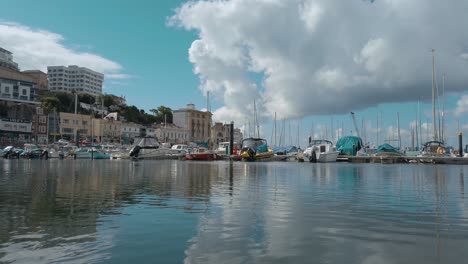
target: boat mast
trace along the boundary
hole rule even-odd
[[[444,143],[445,143],[445,135],[444,131],[445,125],[444,115],[445,109],[445,74],[443,75],[442,84],[442,103],[441,120],[441,138]]]
[[[277,133],[277,126],[276,128],[277,122],[276,124],[277,120],[277,116],[275,111],[274,120],[274,146],[277,146],[276,142],[277,140],[277,136],[276,131]]]
[[[433,49],[431,50],[432,54],[432,111],[433,131],[433,136],[434,140],[438,141],[438,136],[436,120],[435,100],[436,93],[435,86],[435,57],[434,52],[435,54],[435,49]]]

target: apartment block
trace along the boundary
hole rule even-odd
[[[48,66],[48,90],[55,92],[66,92],[70,93],[74,91],[81,93],[89,94],[95,96],[102,94],[102,89],[104,78],[103,74],[84,67],[80,67],[75,65],[67,66]]]

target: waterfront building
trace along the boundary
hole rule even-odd
[[[181,127],[178,126],[174,124],[168,124],[170,123],[166,124],[159,124],[154,127],[155,129],[155,136],[158,140],[160,142],[164,143],[177,144],[186,143],[190,142],[189,137],[190,139],[190,133],[188,129]]]
[[[156,137],[156,128],[151,126],[147,127],[146,128],[146,136],[151,137]]]
[[[86,115],[70,113],[61,112],[59,113],[60,121],[60,132],[62,137],[66,139],[74,141],[78,138],[80,140],[85,140],[91,136],[91,115]]]
[[[43,108],[41,107],[36,107],[36,110],[32,117],[32,124],[31,129],[32,141],[38,144],[47,144],[48,142],[48,117],[47,113],[45,113]]]
[[[4,62],[0,68],[0,145],[11,145],[20,146],[25,143],[30,142],[32,138],[31,133],[33,116],[35,115],[35,110],[39,103],[36,96],[36,87],[34,81],[29,77],[10,67],[6,67]]]
[[[7,101],[15,103],[36,104],[40,104],[37,100],[36,91],[36,85],[33,79],[28,76],[17,71],[12,70],[4,67],[0,67],[0,101]]]
[[[13,61],[13,56],[12,52],[9,51],[0,47],[0,67],[8,68],[9,69],[15,71],[19,71],[19,68],[17,63]]]
[[[224,124],[220,122],[216,122],[212,128],[211,129],[211,135],[212,135],[211,139],[212,145],[209,147],[213,148],[217,148],[218,147],[220,142],[229,142],[230,140],[230,124]],[[234,128],[234,134],[233,132],[234,139],[233,141],[239,145],[242,141],[243,137],[242,133],[239,128]]]
[[[122,122],[116,119],[112,118],[105,118],[103,119],[92,119],[93,137],[94,142],[105,143],[121,143]]]
[[[0,146],[7,146],[11,145],[16,146],[22,146],[23,144],[31,141],[31,130],[32,124],[30,120],[14,119],[3,117],[0,120]]]
[[[67,66],[48,66],[48,90],[55,92],[66,92],[70,93],[74,91],[81,93],[89,94],[95,96],[102,94],[102,87],[104,79],[104,75],[103,74],[84,67],[80,67],[75,65]]]
[[[173,123],[178,127],[186,129],[189,133],[188,138],[188,142],[191,142],[207,144],[210,138],[211,132],[212,113],[208,111],[204,111],[196,110],[194,104],[188,104],[186,108],[179,109],[173,111]]]
[[[121,124],[121,135],[122,143],[125,144],[132,144],[135,140],[135,138],[141,137],[143,126],[135,123],[130,122],[126,122]]]

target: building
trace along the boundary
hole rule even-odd
[[[48,142],[48,116],[41,107],[36,107],[36,109],[35,113],[32,117],[32,125],[31,129],[32,141],[38,144],[47,144]]]
[[[121,138],[122,122],[111,118],[107,118],[103,119],[92,119],[93,137],[93,141],[101,143],[121,143]]]
[[[59,112],[60,122],[60,133],[63,138],[73,141],[77,140],[84,140],[91,137],[91,115],[83,115],[79,114]]]
[[[186,143],[190,142],[189,137],[190,137],[190,133],[188,129],[177,126],[174,124],[159,124],[155,126],[154,125],[155,132],[155,136],[158,140],[160,142],[175,144],[179,144]]]
[[[33,79],[26,75],[8,68],[0,67],[0,100],[12,102],[16,103],[39,104],[37,100],[36,85]]]
[[[173,123],[178,127],[186,129],[189,133],[188,138],[188,142],[192,142],[201,143],[207,144],[210,139],[211,129],[212,113],[208,111],[202,111],[196,110],[194,104],[188,104],[186,108],[175,110],[173,112]]]
[[[74,65],[67,66],[48,66],[48,90],[55,92],[70,92],[75,91],[79,93],[84,93],[96,96],[102,94],[102,88],[104,79],[104,75],[87,68]]]
[[[230,140],[230,124],[225,124],[218,122],[217,121],[211,129],[211,139],[212,145],[209,147],[216,148],[217,148],[219,143],[222,142],[229,142]],[[234,132],[233,134],[234,138],[233,142],[240,145],[243,139],[243,136],[239,128],[234,128]]]
[[[125,144],[133,144],[135,138],[140,137],[142,133],[142,130],[143,126],[135,123],[130,122],[126,122],[121,124],[121,133],[122,143]]]
[[[27,76],[33,80],[33,81],[36,85],[39,93],[42,92],[44,92],[48,90],[48,79],[47,74],[39,70],[27,70],[21,72],[22,74]]]
[[[0,146],[7,146],[11,145],[16,146],[22,146],[24,143],[31,142],[31,130],[32,124],[30,120],[15,119],[5,118],[0,118]]]
[[[0,47],[0,67],[8,68],[9,69],[15,71],[19,71],[19,68],[17,63],[13,61],[13,56],[11,52]]]

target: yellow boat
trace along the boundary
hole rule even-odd
[[[242,141],[242,147],[240,155],[241,156],[243,160],[252,161],[258,160],[271,157],[274,155],[272,149],[268,148],[267,142],[265,139],[259,138],[247,138]]]

